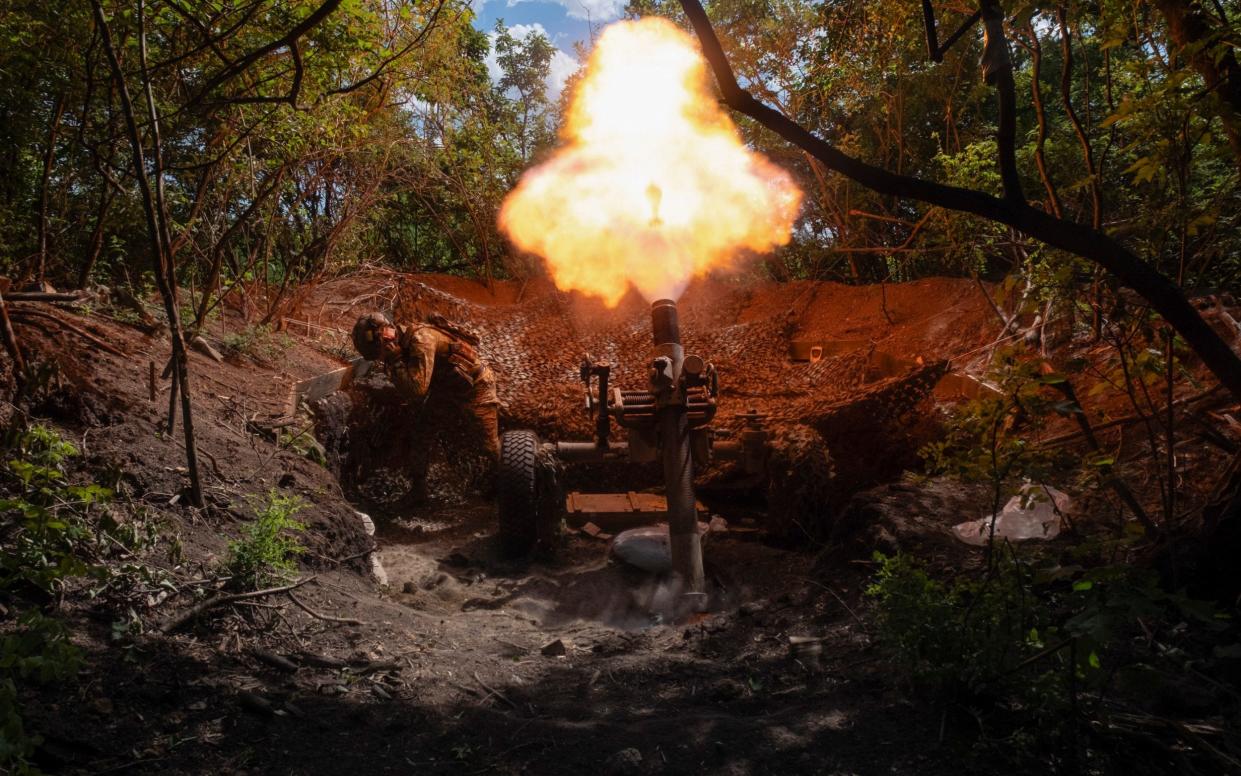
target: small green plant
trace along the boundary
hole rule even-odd
[[[278,443],[280,447],[290,450],[296,454],[322,466],[328,466],[326,451],[311,432],[310,427],[298,431],[286,429],[279,434]]]
[[[251,502],[257,517],[245,527],[242,538],[230,543],[225,566],[231,577],[231,584],[234,588],[252,590],[274,582],[287,580],[296,569],[295,557],[304,552],[304,548],[293,534],[304,530],[304,526],[292,517],[306,506],[299,496],[286,496],[273,489],[264,500]]]
[[[274,332],[269,326],[253,325],[223,336],[223,345],[228,354],[248,356],[263,361],[273,361],[283,355],[293,344],[292,339],[283,332]]]

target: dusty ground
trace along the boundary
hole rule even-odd
[[[954,721],[913,704],[894,684],[857,613],[869,568],[865,546],[814,570],[816,547],[779,548],[748,535],[712,535],[706,551],[713,596],[707,616],[671,623],[662,614],[660,585],[608,561],[604,542],[573,533],[553,561],[503,562],[494,548],[492,505],[456,494],[372,513],[379,530],[372,541],[332,472],[251,430],[280,420],[291,383],[338,366],[339,328],[363,307],[400,304],[403,278],[338,280],[309,294],[273,351],[232,355],[223,365],[194,354],[196,420],[210,506],[204,511],[169,502],[184,486],[180,437],[160,434],[168,393],[148,399],[148,361],[162,366],[168,344],[114,321],[61,314],[128,352],[127,358],[65,346],[75,335],[61,332],[55,340],[31,326],[18,326],[30,349],[56,355],[64,378],[33,411],[58,423],[85,451],[86,470],[117,470],[121,501],[141,506],[181,538],[182,558],[169,558],[166,544],[147,560],[175,578],[178,594],[138,605],[145,632],[132,639],[111,639],[118,613],[71,596],[67,609],[90,661],[75,685],[26,693],[29,724],[46,737],[37,761],[46,769],[69,773],[530,773],[927,774],[960,772]],[[822,337],[871,336],[905,357],[946,358],[988,342],[996,324],[976,286],[953,280],[887,287],[890,325],[869,288],[853,307],[841,286],[693,289],[683,304],[684,320],[772,321],[801,305],[798,327]],[[302,577],[315,577],[294,593],[313,615],[280,595],[213,612],[168,635],[156,633],[158,624],[192,604],[194,585],[208,586],[227,541],[250,514],[245,497],[276,486],[308,500]],[[943,568],[970,564],[978,554],[944,539],[944,527],[985,511],[985,492],[919,493],[907,509],[922,552]],[[465,280],[415,279],[500,318],[521,318],[539,289],[501,285],[494,293]],[[641,314],[640,307],[609,315],[568,299],[576,337]],[[938,335],[915,308],[932,293],[952,299]],[[379,587],[364,553],[375,546],[390,583]],[[232,316],[211,332],[217,340],[243,324]],[[712,505],[737,524],[753,511]],[[790,635],[820,639],[794,650]]]

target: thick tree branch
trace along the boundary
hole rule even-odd
[[[1043,242],[1097,263],[1145,299],[1181,336],[1232,394],[1241,399],[1241,360],[1190,304],[1178,286],[1107,235],[1085,226],[1058,219],[1021,201],[1001,199],[982,192],[893,173],[847,155],[782,114],[756,100],[739,86],[709,19],[698,0],[680,0],[695,31],[727,105],[817,157],[824,165],[879,193],[889,196],[907,198],[983,217],[1004,224]]]
[[[209,80],[205,86],[200,90],[200,94],[205,96],[223,84],[239,75],[263,57],[281,48],[292,47],[299,38],[314,28],[338,8],[343,0],[326,0],[321,6],[281,37],[264,45],[235,61],[233,65],[224,69]]]

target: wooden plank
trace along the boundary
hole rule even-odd
[[[316,401],[346,387],[356,379],[365,375],[370,370],[370,362],[361,358],[356,358],[347,366],[299,382],[293,385],[289,398],[288,415],[294,414],[302,399],[308,402]]]
[[[667,521],[667,507],[665,498],[656,494],[630,492],[624,493],[591,493],[571,492],[566,495],[567,522],[572,527],[579,528],[590,522],[610,532]],[[695,503],[700,516],[705,517],[708,513],[704,505]]]

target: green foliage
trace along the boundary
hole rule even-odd
[[[1007,348],[996,355],[996,366],[988,376],[999,389],[998,395],[985,394],[960,406],[948,426],[943,438],[927,445],[921,452],[930,473],[955,475],[969,481],[990,482],[998,487],[1011,481],[1025,478],[1041,480],[1065,463],[1064,459],[1032,445],[1027,437],[1030,429],[1039,427],[1044,419],[1052,415],[1070,416],[1082,409],[1055,388],[1066,381],[1065,375],[1041,373],[1041,359],[1026,357],[1019,348]]]
[[[968,754],[993,773],[1003,761],[1022,767],[1042,758],[1063,762],[1077,756],[1078,737],[1089,729],[1106,731],[1111,713],[1127,714],[1149,702],[1149,693],[1162,686],[1183,690],[1187,666],[1205,676],[1227,654],[1235,637],[1231,621],[1212,604],[1165,591],[1152,573],[1126,566],[1101,566],[1088,570],[1051,561],[1030,562],[1019,558],[1009,549],[991,572],[977,579],[967,574],[942,582],[908,556],[874,556],[879,568],[866,591],[878,642],[889,655],[896,671],[916,689],[949,706],[967,706],[990,735],[968,743]],[[1086,753],[1106,773],[1110,747],[1100,741]],[[1139,678],[1117,687],[1116,678]]]
[[[932,579],[923,568],[903,554],[891,557],[875,554],[880,568],[865,594],[874,600],[879,639],[892,653],[904,674],[917,683],[940,693],[967,694],[983,692],[1013,666],[1042,646],[1039,635],[1047,629],[1048,612],[1030,605],[1029,590],[1021,575],[1022,569],[1009,557],[1001,573],[981,582],[961,578],[949,584]]]
[[[252,506],[255,511],[255,520],[245,526],[241,539],[229,543],[229,554],[224,565],[231,578],[231,587],[243,590],[259,589],[265,585],[285,580],[296,571],[295,557],[304,552],[304,548],[292,533],[304,531],[304,526],[292,517],[306,506],[299,496],[286,496],[273,489],[268,495],[265,502],[253,501]]]
[[[60,594],[67,579],[97,572],[92,561],[98,556],[98,545],[107,538],[97,532],[88,519],[97,507],[111,500],[113,492],[94,483],[82,486],[69,484],[65,472],[66,461],[78,454],[78,450],[48,426],[35,425],[18,434],[4,473],[9,496],[0,500],[0,534],[4,539],[4,550],[0,552],[0,592],[31,586],[48,597]]]
[[[252,325],[224,336],[223,345],[227,354],[243,355],[265,362],[275,361],[293,346],[293,341],[285,332],[274,332],[270,326]]]
[[[300,430],[283,429],[279,435],[278,443],[280,447],[290,450],[296,454],[322,466],[328,465],[325,449],[312,434],[313,427],[308,427]]]
[[[49,682],[70,679],[82,661],[62,622],[32,609],[23,609],[26,599],[52,603],[64,595],[71,580],[89,580],[88,595],[113,599],[133,588],[138,577],[151,584],[157,575],[133,560],[118,570],[104,563],[118,548],[128,556],[154,541],[154,533],[138,520],[120,524],[105,509],[113,497],[110,490],[97,484],[75,485],[69,481],[68,467],[79,451],[49,426],[35,425],[12,431],[7,461],[0,479],[5,496],[0,501],[0,595],[18,614],[16,627],[6,630],[0,640],[0,766],[16,773],[35,773],[27,760],[41,739],[25,729],[20,710],[19,688],[22,682]]]
[[[26,730],[23,722],[17,679],[43,683],[64,681],[72,678],[82,663],[81,651],[70,642],[67,631],[61,621],[36,613],[28,613],[22,617],[18,627],[0,638],[0,769],[16,774],[35,774],[39,772],[27,761],[42,739]]]

